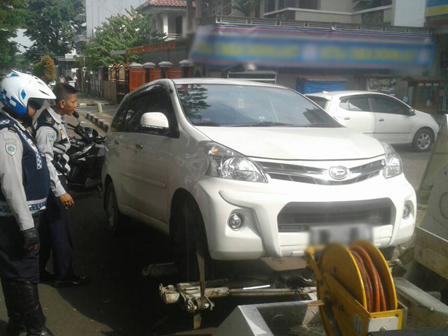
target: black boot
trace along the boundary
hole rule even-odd
[[[45,325],[46,320],[41,307],[39,300],[37,285],[30,282],[13,282],[11,285],[13,295],[20,308],[22,318],[27,330],[26,336],[54,336],[53,334]]]
[[[19,308],[16,303],[15,305],[13,294],[11,292],[11,285],[10,287],[11,282],[7,280],[1,280],[1,283],[3,291],[4,297],[9,319],[8,324],[6,331],[9,336],[20,336],[24,335],[27,331],[22,319]]]

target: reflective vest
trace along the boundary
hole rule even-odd
[[[45,157],[39,151],[33,139],[25,128],[14,120],[0,112],[0,130],[7,128],[16,133],[19,137],[22,143],[23,148],[22,167],[23,187],[25,191],[28,207],[33,216],[39,215],[45,208],[47,197],[50,191],[50,179]],[[4,196],[0,185],[0,216],[13,216],[12,212]],[[14,187],[20,188],[19,185]]]

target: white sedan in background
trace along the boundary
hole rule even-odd
[[[372,136],[381,141],[391,144],[410,144],[417,151],[423,152],[429,150],[433,143],[439,130],[439,126],[431,115],[414,109],[400,100],[391,96],[386,94],[361,91],[336,91],[310,94],[305,95],[321,107],[341,124],[347,127],[368,135]]]

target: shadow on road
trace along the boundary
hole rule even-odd
[[[102,200],[97,193],[86,195],[78,195],[75,199],[76,205],[72,214],[75,243],[75,272],[93,277],[90,285],[80,288],[67,288],[59,289],[60,295],[72,305],[78,311],[89,318],[109,326],[114,332],[107,335],[150,335],[151,326],[157,316],[156,308],[158,304],[157,289],[158,283],[142,276],[141,270],[148,264],[170,260],[168,239],[140,224],[129,220],[121,237],[110,237],[105,227],[105,215],[102,208]]]
[[[104,212],[102,208],[102,200],[97,192],[86,195],[76,195],[75,199],[76,205],[72,211],[75,251],[75,273],[93,277],[90,285],[78,288],[62,288],[58,290],[61,297],[80,313],[90,319],[108,326],[112,331],[101,331],[103,335],[111,336],[168,335],[180,330],[189,330],[192,326],[192,316],[186,313],[177,305],[171,306],[163,305],[158,295],[158,289],[160,282],[165,285],[178,283],[182,279],[170,278],[151,279],[142,275],[143,268],[150,264],[168,262],[172,261],[169,238],[135,221],[129,221],[120,237],[111,237],[106,230]],[[232,302],[231,307],[226,304],[220,305],[217,312],[205,313],[203,327],[215,326],[223,320],[237,303]]]
[[[100,196],[96,192],[88,195],[77,195],[75,199],[76,205],[72,212],[75,246],[75,270],[78,274],[92,276],[92,282],[87,286],[76,288],[66,288],[58,289],[59,295],[71,305],[75,310],[89,319],[107,326],[110,330],[86,330],[85,336],[95,335],[122,336],[172,335],[177,332],[191,330],[193,325],[193,316],[183,311],[179,305],[164,306],[158,295],[159,284],[175,284],[186,280],[174,277],[151,279],[142,275],[142,271],[148,264],[168,262],[172,261],[169,238],[135,221],[129,221],[125,230],[119,237],[111,237],[106,230],[105,217]],[[278,298],[223,298],[215,301],[216,305],[213,311],[203,313],[202,328],[217,327],[231,312],[239,304],[259,303],[269,301],[276,302]],[[73,333],[59,334],[59,336],[67,336]]]

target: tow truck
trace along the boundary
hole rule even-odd
[[[213,336],[327,335],[332,336],[369,336],[448,335],[448,306],[442,303],[447,301],[448,287],[448,120],[445,116],[419,190],[419,200],[428,206],[420,206],[419,210],[427,213],[416,228],[412,243],[399,247],[399,257],[387,261],[375,245],[367,241],[357,241],[349,245],[338,243],[308,248],[306,252],[306,265],[314,274],[314,281],[310,286],[277,288],[272,285],[233,288],[226,285],[226,279],[205,282],[204,260],[199,250],[197,254],[200,274],[199,282],[165,286],[161,284],[159,290],[161,299],[167,304],[182,304],[194,317],[194,327],[199,328],[201,324],[201,312],[214,307],[216,298],[232,296],[290,296],[298,299],[292,301],[238,306],[213,333]]]

